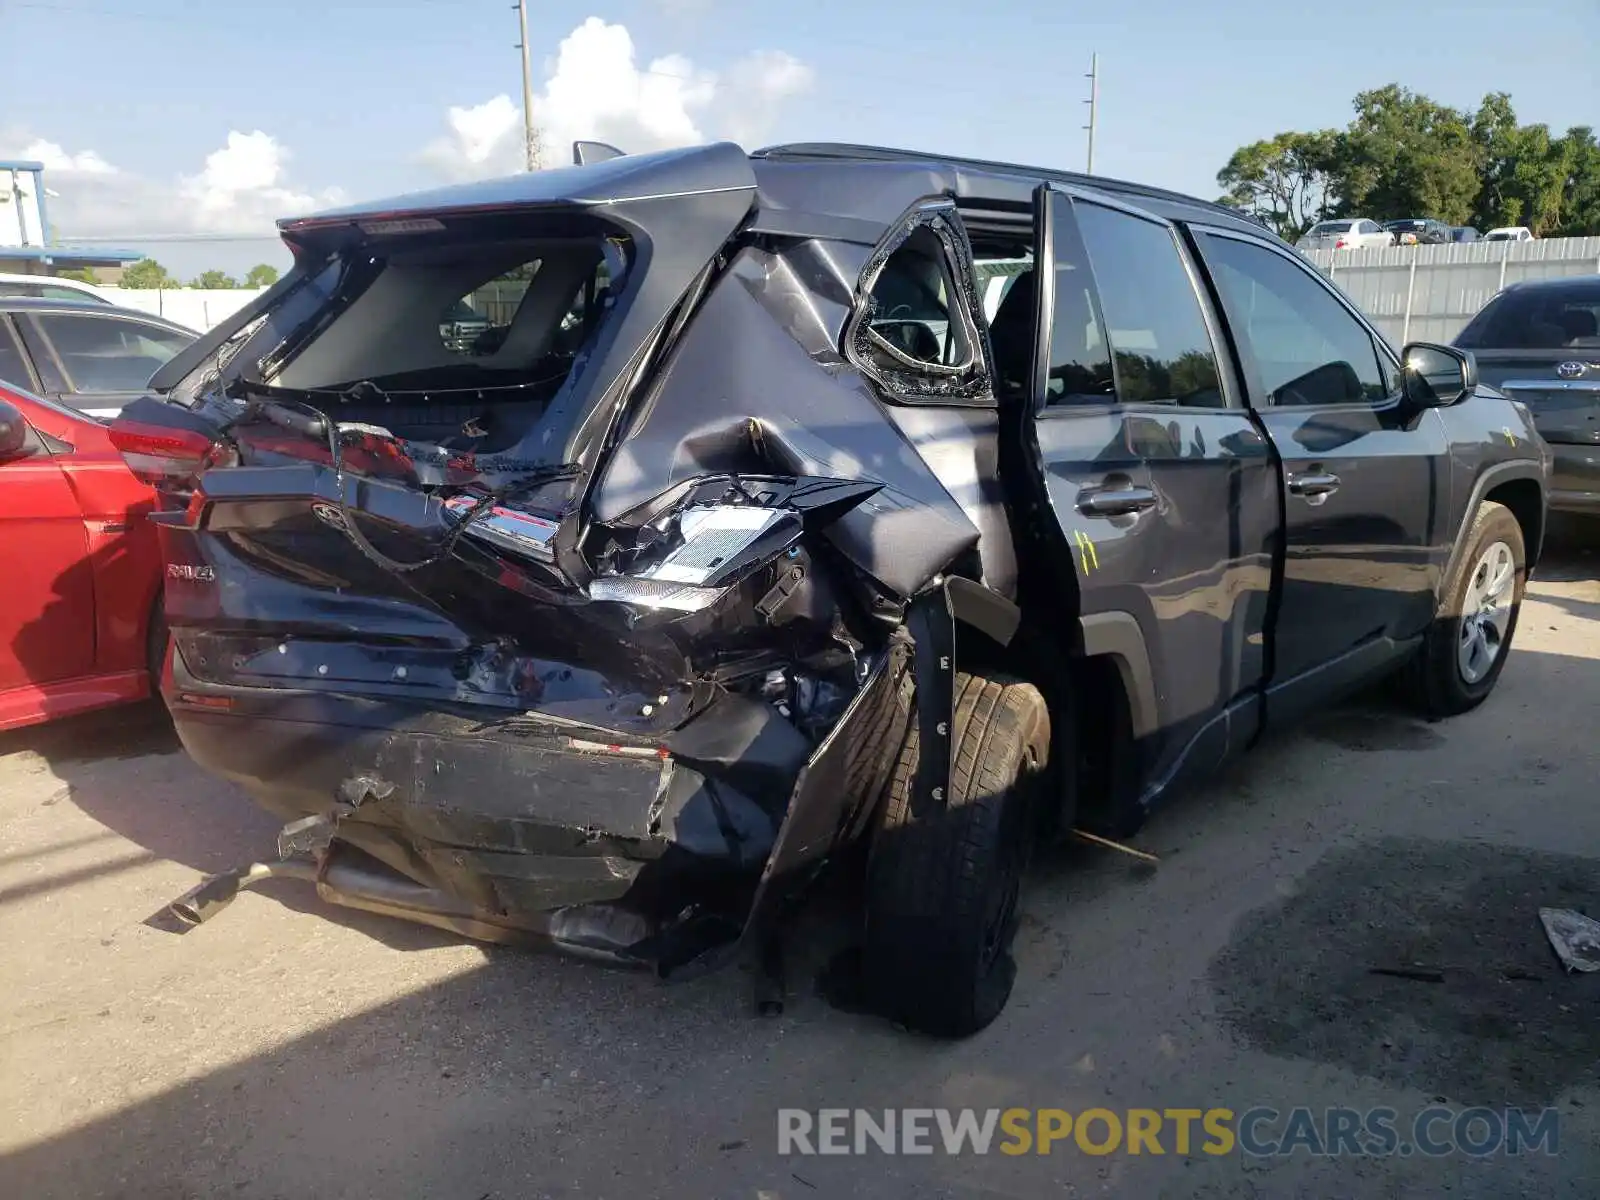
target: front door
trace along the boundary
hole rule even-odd
[[[1265,675],[1264,634],[1277,506],[1276,479],[1266,440],[1244,405],[1215,315],[1200,289],[1185,239],[1173,225],[1150,214],[1051,184],[1036,193],[1036,278],[1019,277],[996,313],[993,331],[997,360],[1007,353],[1018,329],[1032,327],[1030,429],[1047,551],[1076,575],[1085,653],[1112,655],[1123,670],[1144,776],[1155,790],[1184,770],[1204,771],[1255,733],[1256,691]]]
[[[1286,535],[1283,590],[1274,633],[1273,679],[1269,711],[1290,717],[1316,699],[1384,670],[1431,621],[1448,547],[1446,533],[1448,472],[1446,435],[1438,413],[1409,411],[1399,400],[1399,365],[1358,315],[1311,269],[1291,254],[1253,238],[1215,230],[1197,236],[1244,359],[1251,401],[1268,431],[1284,472]]]

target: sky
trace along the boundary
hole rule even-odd
[[[1085,164],[1089,55],[1101,57],[1095,171],[1214,198],[1216,174],[1236,147],[1287,130],[1343,126],[1356,92],[1394,82],[1458,107],[1474,107],[1487,91],[1508,91],[1522,122],[1600,126],[1600,0],[1535,0],[1519,8],[1476,0],[1349,0],[1301,12],[1262,0],[1116,0],[1095,5],[1044,0],[821,0],[779,5],[752,0],[538,0],[528,10],[537,115],[551,166],[568,160],[574,137],[597,137],[633,152],[728,137],[750,148],[782,141],[840,140],[894,145],[1078,169]],[[322,207],[521,169],[521,68],[511,0],[0,0],[0,157],[44,160],[56,233],[147,251],[185,278],[213,266],[240,273],[257,261],[287,264],[272,222]]]

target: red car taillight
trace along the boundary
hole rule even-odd
[[[135,476],[143,482],[155,486],[191,483],[204,470],[228,455],[224,444],[196,431],[164,427],[117,419],[110,427],[110,438]]]
[[[1345,240],[1341,238],[1336,241],[1334,249],[1338,249],[1347,248],[1349,243]]]

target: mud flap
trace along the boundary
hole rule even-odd
[[[917,776],[911,800],[912,818],[923,821],[943,811],[948,801],[949,781],[952,773],[955,660],[955,618],[948,590],[942,585],[914,599],[906,623],[914,645],[916,711],[920,752]]]

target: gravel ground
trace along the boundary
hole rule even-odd
[[[1375,699],[1326,714],[1305,729],[1275,737],[1211,785],[1172,802],[1136,839],[1164,860],[1153,872],[1108,852],[1074,847],[1039,863],[1026,904],[1015,997],[995,1026],[962,1044],[937,1044],[828,1006],[811,982],[844,916],[822,904],[810,923],[783,1017],[753,1017],[748,980],[732,972],[675,987],[570,960],[462,945],[441,934],[321,907],[302,884],[276,883],[242,898],[218,920],[180,937],[146,921],[200,876],[269,851],[276,824],[185,761],[155,713],[130,710],[0,738],[0,1112],[0,1195],[24,1197],[385,1197],[498,1200],[544,1197],[1012,1197],[1094,1195],[1205,1197],[1595,1196],[1600,1193],[1600,978],[1563,975],[1542,936],[1541,904],[1599,910],[1600,558],[1575,541],[1555,550],[1524,609],[1516,650],[1494,698],[1469,717],[1429,726]],[[1178,1154],[1088,1156],[1067,1139],[1045,1156],[779,1156],[779,1107],[1317,1108],[1394,1108],[1401,1121],[1434,1104],[1556,1109],[1560,1153],[1508,1156]]]

